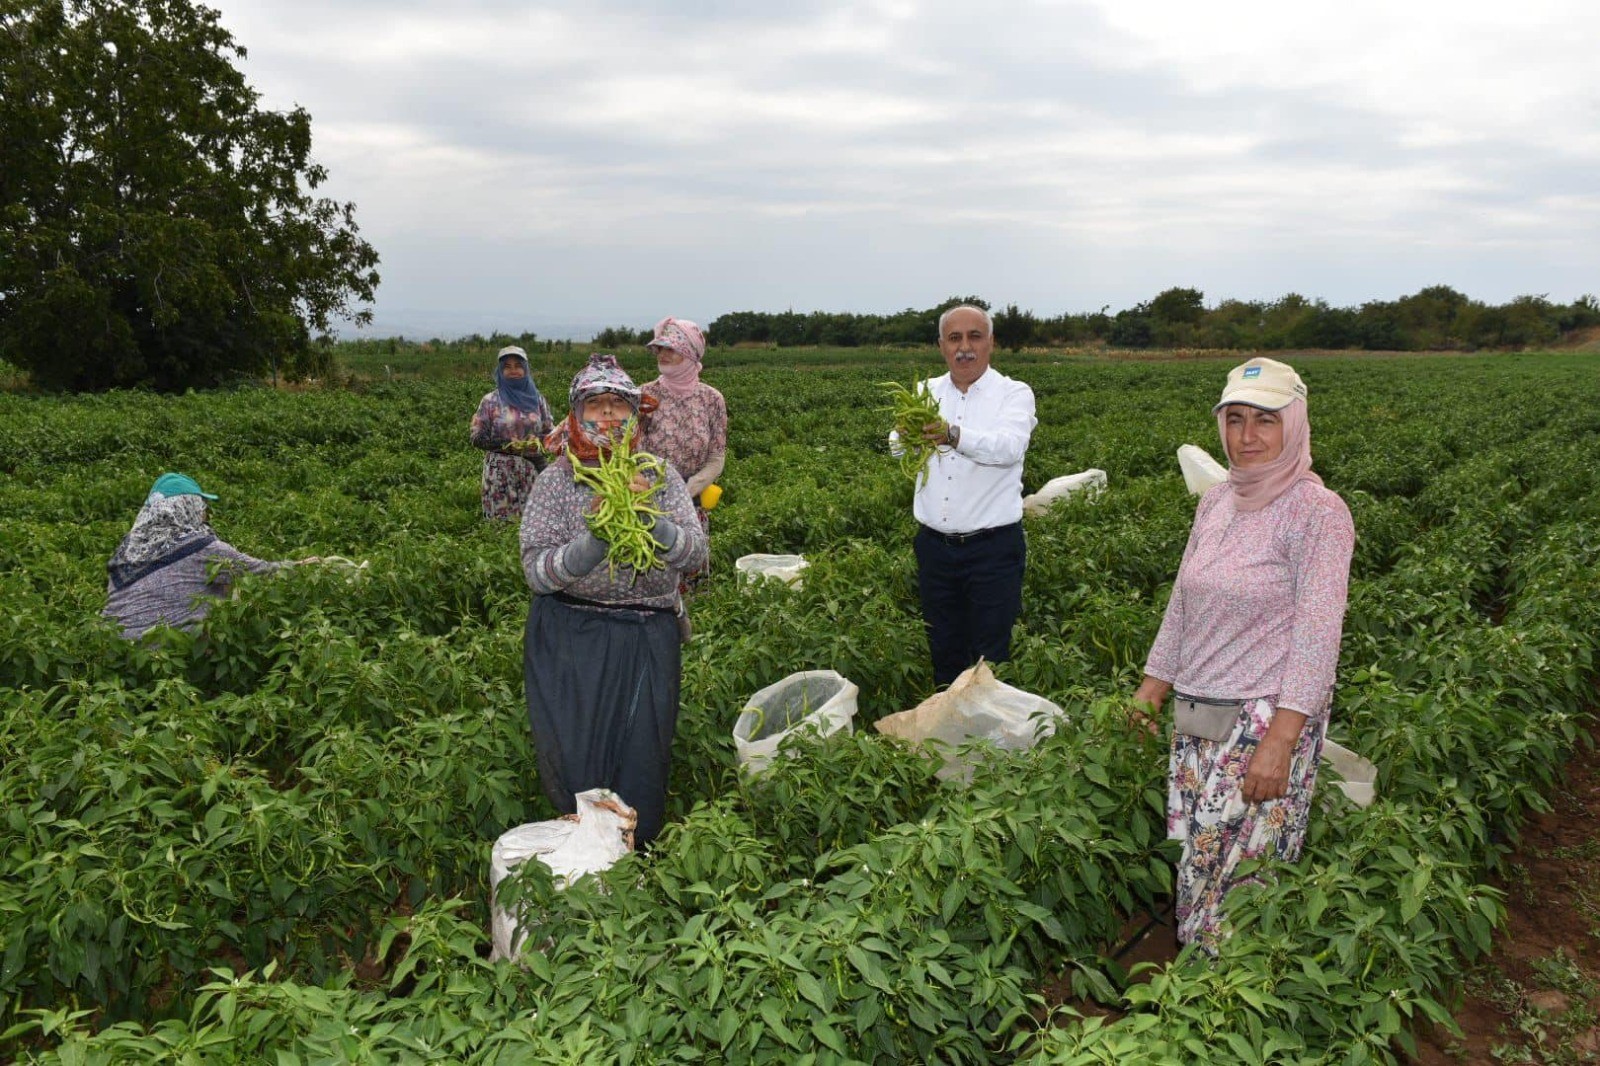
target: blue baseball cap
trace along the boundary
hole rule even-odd
[[[186,475],[178,473],[165,473],[155,481],[150,491],[151,496],[157,494],[167,497],[183,495],[197,495],[209,500],[217,500],[218,496],[204,492],[196,481]]]

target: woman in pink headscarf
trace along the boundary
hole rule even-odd
[[[700,493],[714,482],[723,470],[727,443],[727,412],[724,398],[719,391],[699,379],[707,344],[702,329],[691,320],[669,317],[658,322],[648,346],[657,358],[659,376],[641,386],[643,393],[657,402],[657,409],[648,417],[640,444],[641,448],[667,461],[685,481],[703,529],[709,533],[708,516],[700,501]]]
[[[1183,843],[1176,887],[1177,937],[1213,953],[1228,929],[1222,905],[1241,861],[1266,858],[1294,861],[1303,844],[1339,654],[1354,531],[1347,505],[1313,473],[1305,386],[1292,367],[1259,357],[1233,369],[1214,412],[1229,464],[1229,478],[1202,496],[1161,626],[1134,698],[1134,718],[1154,730],[1153,712],[1175,696],[1168,790],[1168,836]]]

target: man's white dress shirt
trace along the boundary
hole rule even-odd
[[[1024,456],[1036,421],[1034,397],[1030,386],[1000,374],[992,366],[963,392],[952,383],[949,373],[926,382],[944,420],[960,430],[956,447],[940,447],[931,462],[927,480],[915,490],[914,515],[918,522],[942,533],[968,533],[1018,522],[1022,517],[1022,473]]]

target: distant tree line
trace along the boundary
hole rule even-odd
[[[573,350],[573,341],[569,339],[542,339],[532,332],[513,334],[497,331],[487,335],[477,332],[452,339],[434,337],[430,339],[408,338],[403,335],[372,338],[346,338],[337,342],[337,353],[343,357],[374,357],[421,352],[457,354],[475,353],[492,354],[507,346],[518,346],[531,355]]]
[[[1133,349],[1351,349],[1403,351],[1509,349],[1550,344],[1575,331],[1600,324],[1600,300],[1588,294],[1567,305],[1553,303],[1545,296],[1523,296],[1498,306],[1474,300],[1448,286],[1437,285],[1393,301],[1372,301],[1355,308],[1339,308],[1292,293],[1271,301],[1225,300],[1208,309],[1198,288],[1171,288],[1129,309],[1041,317],[1014,304],[993,311],[997,344],[1015,350],[1029,346],[1104,346]],[[709,323],[708,338],[712,345],[769,344],[780,346],[865,346],[928,345],[936,335],[938,315],[951,306],[966,302],[991,309],[989,302],[970,296],[953,297],[925,311],[909,308],[889,315],[820,312],[730,312]],[[631,334],[627,328],[606,331],[614,343]]]

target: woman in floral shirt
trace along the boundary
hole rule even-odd
[[[701,329],[690,320],[667,317],[657,324],[649,347],[656,355],[660,376],[642,385],[643,394],[657,402],[657,410],[647,419],[640,447],[666,460],[685,481],[703,531],[709,532],[709,518],[700,503],[700,493],[719,477],[724,467],[728,424],[725,400],[719,391],[698,379],[707,345]]]
[[[1222,906],[1241,862],[1258,859],[1296,860],[1303,846],[1339,655],[1355,529],[1347,505],[1313,473],[1305,385],[1291,367],[1260,357],[1234,368],[1214,412],[1229,464],[1229,479],[1202,496],[1164,617],[1135,697],[1135,718],[1155,730],[1150,714],[1173,694],[1175,729],[1169,761],[1168,832],[1183,844],[1176,883],[1178,938],[1214,954],[1228,928]]]
[[[531,487],[548,460],[540,449],[541,439],[551,431],[553,421],[549,406],[533,382],[524,349],[509,345],[499,351],[495,373],[496,389],[484,395],[471,422],[471,444],[485,451],[482,476],[482,506],[485,519],[509,519],[519,517]]]

